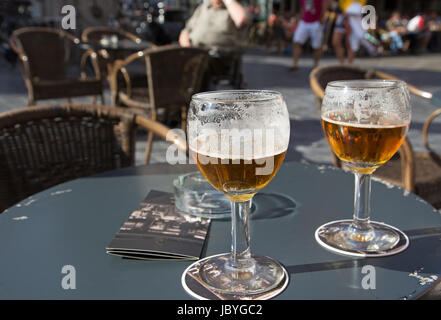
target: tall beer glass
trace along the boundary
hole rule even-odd
[[[285,101],[280,93],[271,91],[245,90],[233,90],[202,93],[193,96],[188,115],[188,134],[190,151],[203,175],[215,188],[223,192],[231,200],[232,220],[231,232],[232,238],[231,252],[204,259],[199,269],[200,280],[210,289],[222,293],[237,295],[246,298],[269,293],[287,279],[287,274],[283,267],[274,259],[264,256],[251,254],[250,245],[249,220],[250,204],[252,197],[270,182],[282,164],[288,147],[290,131],[289,117]]]
[[[408,245],[408,238],[403,232],[391,226],[382,223],[370,221],[370,210],[371,174],[394,155],[400,147],[408,130],[411,114],[408,89],[405,83],[401,81],[370,80],[334,81],[327,85],[321,111],[322,126],[326,137],[332,150],[348,169],[355,174],[355,191],[353,220],[344,220],[328,223],[317,229],[315,236],[317,241],[326,248],[344,254],[355,256],[384,256],[397,253],[405,249]]]

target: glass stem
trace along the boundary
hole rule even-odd
[[[362,174],[355,172],[355,185],[354,204],[354,208],[353,225],[357,231],[362,232],[367,232],[371,230],[371,228],[369,224],[370,220],[370,205],[371,183],[371,176],[368,174]]]
[[[230,267],[237,269],[242,269],[251,267],[252,264],[250,246],[249,220],[251,200],[241,202],[231,201],[232,217],[232,227],[231,231],[232,237],[231,256],[229,262]]]

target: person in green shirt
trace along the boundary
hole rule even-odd
[[[206,1],[197,7],[194,13],[187,23],[185,27],[180,34],[179,41],[180,45],[184,47],[192,46],[203,47],[232,47],[239,46],[243,38],[243,33],[248,22],[248,16],[244,7],[237,0],[211,0],[208,2]]]
[[[192,16],[187,22],[185,28],[181,31],[179,39],[179,44],[184,47],[200,47],[210,49],[210,58],[208,64],[207,70],[202,81],[202,91],[212,90],[211,84],[215,82],[215,79],[230,73],[231,68],[241,64],[236,61],[241,58],[241,48],[246,36],[247,26],[249,19],[246,9],[236,0],[211,0],[205,2],[198,6]],[[233,80],[234,87],[241,87],[242,81],[241,76]],[[242,73],[234,71],[234,75]]]

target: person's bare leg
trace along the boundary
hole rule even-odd
[[[353,64],[354,58],[355,60],[356,52],[350,49],[348,49],[348,62],[349,64]]]
[[[343,46],[344,34],[340,32],[334,32],[332,42],[333,47],[337,58],[341,64],[343,64],[345,59],[345,51]]]
[[[318,66],[322,51],[320,47],[319,49],[315,49],[313,53],[314,59],[314,68],[316,68]]]
[[[348,62],[349,64],[353,64],[354,58],[355,60],[356,52],[357,51],[353,51],[351,47],[350,38],[350,36],[349,35],[346,39],[347,53]]]
[[[302,45],[299,43],[294,43],[293,56],[293,66],[292,64],[291,70],[295,70],[298,69],[298,61],[302,51]]]

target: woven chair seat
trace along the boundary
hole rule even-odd
[[[61,106],[38,106],[31,108],[24,108],[7,112],[0,114],[0,212],[15,203],[37,192],[66,181],[110,170],[131,166],[135,164],[135,136],[137,128],[142,128],[166,140],[170,129],[161,124],[122,108],[104,106],[82,105],[63,105]],[[182,149],[186,149],[186,142],[179,137],[175,136],[168,139]]]
[[[71,97],[84,96],[94,95],[98,92],[100,92],[102,87],[102,83],[100,79],[62,79],[58,80],[42,80],[34,81],[33,84],[35,90],[34,94],[36,99],[50,99]]]
[[[73,106],[50,106],[16,110],[0,115],[0,182],[0,208],[3,209],[9,205],[39,191],[62,182],[100,172],[129,166],[134,164],[134,115],[115,108],[105,107]]]
[[[414,153],[415,169],[415,193],[424,199],[436,208],[441,208],[441,160],[435,155],[431,155],[427,153]],[[401,164],[399,159],[391,159],[374,173],[374,176],[391,183],[402,187],[401,172]]]

